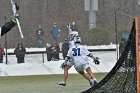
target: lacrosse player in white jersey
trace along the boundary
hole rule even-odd
[[[63,81],[58,82],[57,84],[59,85],[66,86],[66,82],[68,77],[68,71],[74,64],[73,60],[74,61],[72,58],[70,59],[66,62],[64,62],[61,66],[62,69],[64,69],[64,72]],[[76,31],[74,31],[70,33],[69,36],[69,41],[70,39],[69,44],[69,48],[70,48],[75,45],[74,39],[77,35],[78,37],[78,32]]]
[[[74,66],[77,72],[79,73],[90,82],[90,84],[92,87],[96,85],[97,83],[96,78],[95,78],[93,73],[90,68],[88,60],[88,57],[94,58],[93,59],[95,63],[95,64],[99,64],[100,62],[99,63],[98,58],[93,56],[92,53],[91,53],[82,45],[80,45],[81,41],[81,38],[79,37],[75,37],[74,39],[75,45],[69,49],[67,56],[65,60],[64,64],[68,64],[66,63],[70,61],[69,60],[73,59]],[[61,82],[59,85],[63,85]],[[65,83],[66,85],[66,82]]]

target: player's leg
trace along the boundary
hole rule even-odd
[[[95,77],[93,72],[92,72],[90,67],[86,66],[88,67],[85,67],[87,74],[90,76],[92,84],[91,86],[95,86],[97,83],[97,81]]]
[[[88,74],[83,71],[87,69],[83,68],[87,66],[81,65],[83,66],[75,67],[76,71],[80,74],[86,79],[88,80],[91,86],[92,86],[94,82],[93,79],[88,75],[90,74]]]
[[[73,66],[68,65],[64,67],[64,70],[63,81],[58,82],[57,84],[59,85],[66,86],[66,82],[68,77],[68,70]]]
[[[91,70],[89,66],[87,69],[86,67],[86,69],[87,74],[92,78],[90,79],[94,79],[95,78],[94,74]]]
[[[64,74],[63,79],[65,83],[66,83],[68,76],[68,70],[72,67],[68,65],[64,68]]]
[[[83,71],[81,71],[75,70],[80,74],[86,79],[89,81],[91,80],[89,79],[91,79],[89,75]]]
[[[87,73],[90,78],[89,83],[90,81],[90,84],[92,87],[96,85],[97,83],[97,81],[92,71],[91,70],[91,69],[88,63],[83,65],[83,70],[86,70]]]
[[[74,64],[73,59],[71,59],[65,63],[66,65],[64,68],[64,72],[63,81],[56,83],[59,85],[66,86],[66,82],[68,77],[68,71]]]

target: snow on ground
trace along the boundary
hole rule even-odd
[[[0,76],[12,76],[29,75],[40,75],[57,74],[63,74],[63,70],[60,67],[64,60],[54,61],[47,61],[47,57],[45,53],[44,56],[44,64],[43,61],[42,54],[26,54],[25,59],[25,63],[17,64],[16,58],[15,55],[8,55],[8,64],[6,65],[5,63],[1,64],[0,65]],[[90,57],[89,59],[90,65],[92,69],[93,72],[109,72],[114,66],[116,62],[116,51],[103,51],[101,52],[93,52],[94,55],[99,57],[100,63],[101,61],[100,65],[96,65],[94,64],[92,59]],[[110,49],[115,48],[116,45],[110,44],[112,45],[92,46],[87,46],[88,49]],[[45,51],[45,48],[26,48],[27,52],[36,51]],[[73,66],[69,71],[69,73],[77,73],[74,68]],[[14,51],[14,49],[8,49],[8,51],[9,53]],[[60,58],[63,59],[62,56],[61,52],[60,54]],[[5,56],[4,58],[4,63],[5,61]]]
[[[84,45],[89,49],[115,49],[116,47],[116,45],[111,43],[110,45],[100,45],[94,46],[90,46]],[[46,51],[46,48],[26,48],[26,51],[28,52],[35,51],[33,52],[42,51]],[[14,49],[12,48],[10,49],[8,49],[7,52],[9,53],[13,53],[14,51]]]

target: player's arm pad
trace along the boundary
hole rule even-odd
[[[94,57],[92,53],[88,54],[90,55],[86,55],[90,57],[94,60],[93,62],[98,65],[100,64],[99,59],[98,61],[99,58],[98,57]]]
[[[94,60],[97,58],[95,57],[94,57],[92,53],[89,53],[87,56],[92,58]]]

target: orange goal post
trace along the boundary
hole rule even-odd
[[[137,81],[137,93],[140,93],[140,68],[139,55],[139,36],[138,23],[138,17],[136,15],[135,20],[135,24],[136,38],[136,67]]]

